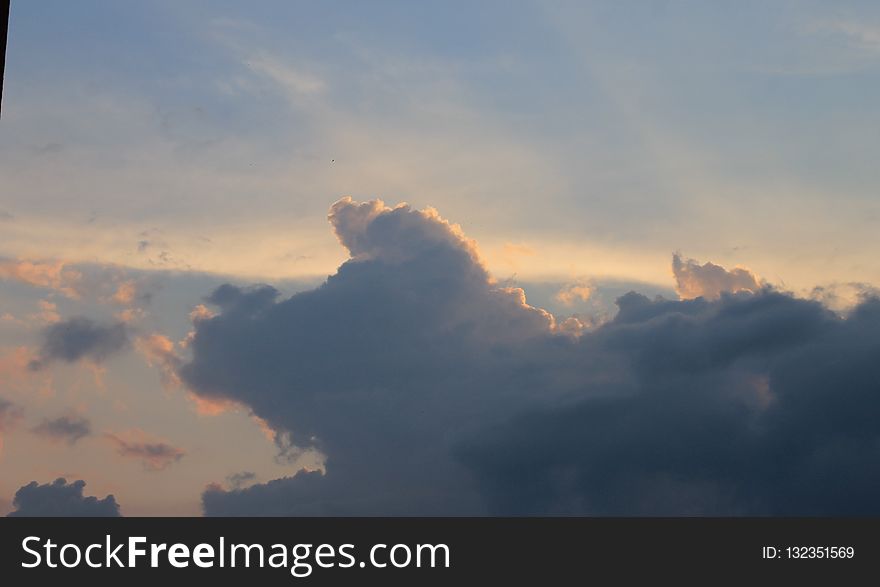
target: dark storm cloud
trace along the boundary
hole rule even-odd
[[[88,419],[80,416],[62,416],[54,419],[46,419],[33,429],[33,433],[58,441],[62,441],[72,445],[81,439],[87,436],[91,433],[91,425]]]
[[[20,488],[16,493],[13,500],[13,504],[16,509],[7,516],[12,517],[116,517],[120,516],[119,506],[111,494],[100,500],[93,496],[84,497],[83,492],[86,482],[79,480],[68,484],[64,478],[58,478],[53,483],[41,485],[34,481]]]
[[[844,319],[819,304],[763,288],[731,294],[718,285],[716,298],[673,301],[630,293],[619,298],[616,318],[600,327],[586,330],[527,305],[521,291],[495,286],[479,259],[474,244],[434,213],[343,200],[333,206],[329,220],[353,257],[320,287],[282,300],[273,287],[221,287],[210,297],[221,313],[195,322],[191,362],[180,367],[181,380],[199,396],[239,401],[296,444],[315,447],[326,455],[326,474],[312,471],[230,492],[213,485],[202,497],[208,515],[415,514],[603,514],[878,513],[880,507],[872,497],[880,490],[880,432],[874,424],[880,412],[880,302],[868,297]]]
[[[44,332],[44,339],[39,358],[30,364],[30,369],[39,370],[51,361],[60,360],[67,362],[74,362],[84,358],[99,362],[128,346],[129,342],[125,324],[120,322],[107,325],[102,325],[84,317],[75,317],[68,320],[50,325]]]
[[[590,335],[604,352],[626,357],[627,375],[633,379],[631,393],[581,399],[520,414],[498,427],[486,430],[458,448],[461,457],[478,478],[493,512],[519,514],[532,512],[629,515],[734,514],[783,515],[877,515],[880,511],[876,496],[880,486],[880,431],[875,424],[880,413],[880,300],[866,299],[845,321],[818,304],[765,290],[756,294],[725,295],[715,303],[627,301],[642,310],[636,321],[621,308],[620,318]]]

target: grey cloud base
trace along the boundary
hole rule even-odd
[[[470,515],[493,514],[694,515],[860,515],[880,513],[876,497],[880,489],[880,300],[867,298],[844,319],[817,303],[764,288],[685,301],[651,300],[634,292],[619,298],[616,318],[591,331],[527,305],[521,290],[496,287],[481,263],[474,244],[434,213],[345,199],[331,209],[330,221],[353,257],[320,287],[282,300],[272,287],[221,287],[210,297],[221,313],[196,322],[191,361],[180,368],[181,379],[199,396],[237,400],[300,446],[314,446],[326,455],[326,474],[311,471],[229,492],[213,485],[202,496],[206,515]]]
[[[109,495],[102,499],[83,495],[85,482],[80,480],[69,483],[63,478],[58,478],[53,483],[40,485],[35,481],[20,488],[14,496],[13,503],[16,509],[7,516],[9,517],[120,517],[119,507],[113,495]]]
[[[880,486],[880,428],[876,425],[880,407],[880,300],[866,300],[845,320],[816,304],[766,290],[756,294],[724,295],[718,302],[652,302],[634,293],[621,299],[618,319],[589,335],[605,353],[624,357],[632,388],[624,394],[581,398],[563,406],[548,406],[518,415],[498,428],[487,430],[461,448],[458,454],[478,478],[493,512],[511,514],[539,513],[633,515],[877,515],[880,511],[876,496]]]

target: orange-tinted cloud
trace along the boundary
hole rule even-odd
[[[481,268],[485,268],[474,240],[466,236],[460,226],[443,219],[436,209],[430,207],[417,211],[404,202],[391,209],[380,198],[359,203],[347,196],[332,204],[328,217],[339,241],[349,252],[352,258],[360,260],[376,258],[397,262],[412,258],[427,247],[450,245],[468,252],[475,263]],[[393,230],[384,230],[388,226],[393,226]]]
[[[590,286],[582,284],[574,284],[565,287],[558,292],[555,297],[557,300],[567,306],[570,306],[579,301],[584,302],[588,301],[593,292]]]
[[[91,424],[88,419],[82,416],[74,414],[70,414],[51,419],[46,418],[38,425],[32,429],[32,432],[45,438],[53,442],[62,442],[72,445],[76,444],[79,440],[87,436],[91,433]]]
[[[216,416],[240,407],[240,404],[231,400],[227,400],[218,398],[206,398],[193,393],[189,393],[189,398],[193,401],[197,414],[205,416]]]
[[[47,300],[37,300],[38,311],[27,314],[20,318],[8,312],[0,313],[0,323],[12,326],[16,328],[27,329],[37,328],[60,321],[61,317],[56,304]]]
[[[190,320],[194,322],[201,320],[209,319],[215,315],[213,311],[203,304],[199,304],[193,308],[189,315]]]
[[[763,287],[760,278],[746,268],[738,267],[728,271],[723,267],[710,262],[700,265],[696,260],[683,258],[677,253],[673,255],[672,268],[676,283],[676,290],[681,299],[691,299],[701,297],[708,299],[717,299],[723,293],[735,293],[740,291],[757,292]]]
[[[135,281],[130,279],[122,282],[117,286],[116,290],[110,299],[114,302],[121,305],[131,305],[135,299],[138,292]]]
[[[177,352],[175,343],[169,337],[156,333],[150,335],[139,337],[135,342],[135,347],[146,359],[149,366],[156,368],[160,373],[162,385],[167,389],[182,388],[177,371],[184,361]],[[234,409],[239,406],[236,402],[220,398],[210,398],[188,393],[188,397],[193,403],[198,414],[206,416],[215,416]],[[192,313],[197,317],[206,315],[211,312],[203,306],[199,306]],[[186,340],[176,345],[185,348],[187,342]],[[204,312],[199,311],[198,308],[202,308]]]
[[[163,386],[167,388],[180,387],[180,382],[177,371],[182,361],[175,351],[175,344],[169,337],[156,333],[139,337],[135,341],[135,347],[146,359],[149,366],[159,369]]]
[[[29,318],[45,324],[50,324],[58,322],[61,318],[56,304],[47,300],[38,300],[39,312],[29,315]]]
[[[69,298],[77,299],[81,297],[82,274],[78,271],[68,267],[64,261],[39,261],[0,259],[0,278],[13,280],[30,285],[54,290]]]

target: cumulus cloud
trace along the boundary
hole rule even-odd
[[[691,299],[699,297],[710,299],[716,299],[723,293],[735,293],[741,291],[756,292],[761,289],[762,285],[758,277],[747,269],[738,267],[730,270],[710,262],[701,265],[695,260],[682,258],[680,254],[673,254],[672,269],[676,284],[676,291],[682,299]]]
[[[119,455],[123,457],[138,460],[147,471],[160,471],[183,458],[185,452],[164,440],[152,438],[139,430],[134,430],[119,434],[107,433],[106,438],[114,444]]]
[[[119,506],[112,494],[101,499],[91,496],[84,496],[83,492],[85,485],[84,481],[78,480],[68,484],[65,478],[58,478],[53,483],[41,485],[34,481],[20,488],[16,493],[13,500],[14,511],[8,514],[9,517],[116,517],[120,516]]]
[[[351,256],[321,287],[282,299],[272,286],[221,287],[209,298],[219,313],[196,321],[189,346],[193,358],[178,369],[182,382],[201,397],[241,402],[279,435],[326,456],[323,468],[244,488],[209,486],[202,498],[208,515],[673,514],[878,513],[875,496],[880,488],[880,435],[872,421],[880,406],[876,385],[880,371],[880,301],[868,297],[844,319],[815,301],[800,299],[762,287],[727,287],[691,300],[650,299],[634,292],[620,297],[616,317],[590,330],[557,324],[553,316],[528,304],[521,289],[498,287],[484,267],[474,243],[434,212],[343,199],[331,208],[330,222]]]
[[[75,362],[81,359],[89,359],[95,362],[101,362],[109,356],[127,347],[129,342],[125,324],[120,322],[104,326],[84,317],[75,317],[70,319],[52,324],[44,331],[44,338],[39,357],[30,363],[31,370],[38,370],[54,360],[61,360],[67,362]]]
[[[876,515],[880,509],[873,496],[880,487],[880,469],[877,465],[880,435],[872,422],[879,408],[876,358],[880,352],[880,300],[867,300],[845,320],[817,303],[770,291],[722,295],[718,301],[653,301],[634,293],[621,297],[618,317],[588,337],[598,353],[624,360],[615,381],[628,381],[622,391],[543,407],[517,415],[497,428],[487,429],[460,447],[459,454],[479,478],[494,512],[519,514],[531,512],[634,515],[731,514],[784,515]]]
[[[34,433],[52,440],[67,443],[72,446],[81,439],[91,434],[91,424],[89,420],[81,416],[71,415],[73,416],[67,415],[52,419],[45,419],[38,425],[32,429]]]

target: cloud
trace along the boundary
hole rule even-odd
[[[74,264],[61,260],[36,260],[0,258],[0,279],[11,280],[31,286],[50,290],[70,299],[77,300],[92,300],[106,304],[118,305],[132,308],[142,306],[150,301],[157,286],[153,279],[143,275],[131,276],[129,270],[121,266],[113,264]]]
[[[181,382],[178,372],[184,361],[177,348],[184,349],[188,345],[190,338],[185,339],[176,345],[169,337],[156,333],[138,337],[135,341],[135,347],[144,357],[148,365],[156,369],[159,373],[162,385],[166,390],[177,389],[181,387]],[[228,399],[203,397],[192,393],[188,393],[188,399],[192,401],[196,412],[201,415],[215,416],[239,407],[237,403]],[[205,306],[199,305],[190,314],[190,318],[194,323],[211,314]]]
[[[7,312],[0,314],[0,322],[22,329],[30,329],[34,327],[40,327],[60,321],[61,317],[56,304],[45,300],[37,300],[38,311],[27,314],[21,318]]]
[[[117,288],[111,297],[112,301],[118,304],[125,305],[130,305],[135,300],[137,293],[136,284],[134,280],[127,280],[118,284]]]
[[[146,359],[149,365],[159,370],[163,386],[170,388],[179,386],[180,382],[177,373],[182,361],[176,351],[174,341],[163,335],[155,333],[150,335],[138,337],[135,341],[135,347]]]
[[[880,289],[866,283],[851,282],[849,283],[833,283],[821,286],[815,286],[809,293],[810,298],[819,301],[824,305],[842,314],[847,313],[861,302],[872,297],[880,297]]]
[[[880,487],[880,470],[876,465],[880,437],[871,416],[880,406],[875,357],[880,349],[880,299],[867,299],[845,320],[817,303],[770,291],[725,295],[716,301],[653,301],[634,293],[620,299],[620,314],[590,337],[599,350],[612,357],[623,358],[628,385],[620,392],[524,412],[495,429],[484,431],[461,449],[462,458],[480,478],[494,511],[517,514],[529,512],[636,515],[643,514],[876,515],[880,509],[873,496]]]
[[[44,338],[39,357],[30,363],[31,370],[38,370],[54,360],[61,360],[67,362],[75,362],[81,359],[89,359],[95,362],[101,362],[111,355],[127,347],[129,343],[126,327],[122,322],[106,325],[101,325],[85,317],[76,317],[52,324],[44,331]]]
[[[193,358],[178,369],[182,382],[200,397],[240,402],[291,444],[325,455],[324,468],[228,491],[215,483],[202,494],[207,515],[682,514],[867,514],[880,512],[875,496],[880,488],[880,435],[873,421],[880,404],[876,388],[880,347],[880,300],[867,297],[844,318],[818,303],[760,287],[723,292],[713,266],[686,261],[691,281],[715,283],[717,295],[678,300],[652,299],[633,292],[619,297],[616,317],[591,329],[564,327],[551,315],[527,304],[522,289],[499,287],[485,269],[475,244],[435,212],[343,199],[331,208],[330,221],[351,257],[318,288],[283,299],[272,286],[220,286],[208,300],[220,311],[197,321],[188,347]]]
[[[555,297],[558,301],[567,306],[571,306],[577,302],[585,302],[589,300],[592,293],[592,289],[590,286],[582,284],[574,284],[566,286],[559,291]]]
[[[109,495],[102,499],[91,496],[83,496],[84,481],[78,480],[68,484],[65,478],[58,478],[53,483],[41,485],[34,481],[20,488],[16,493],[13,500],[13,505],[16,509],[7,516],[12,517],[120,517],[119,507],[113,495]]]
[[[218,515],[239,517],[246,516],[281,516],[288,515],[307,516],[338,515],[352,511],[349,505],[345,502],[349,499],[343,494],[343,502],[338,504],[340,484],[327,484],[320,472],[308,472],[302,471],[294,476],[270,481],[265,484],[253,485],[245,489],[237,488],[227,491],[215,484],[209,485],[202,496],[203,506],[206,515]]]
[[[28,316],[28,319],[39,323],[50,324],[59,322],[61,318],[56,304],[47,300],[39,300],[38,302],[39,312]]]
[[[77,299],[81,297],[82,273],[70,267],[62,261],[39,261],[4,259],[0,257],[0,279],[7,279],[33,286],[55,290],[67,297]]]
[[[318,94],[324,91],[325,87],[324,81],[317,77],[306,72],[295,69],[289,65],[282,62],[265,53],[252,55],[245,64],[254,71],[266,76],[282,87],[292,95],[309,95]]]
[[[254,482],[257,478],[256,473],[249,471],[244,471],[227,476],[226,480],[233,489],[240,489],[244,486]]]
[[[676,291],[682,299],[691,299],[699,297],[704,297],[708,299],[716,299],[723,293],[735,293],[740,291],[757,292],[762,286],[758,277],[747,269],[738,267],[731,270],[727,270],[718,265],[708,262],[702,265],[692,259],[683,259],[679,253],[673,254],[672,268],[676,283]]]
[[[115,445],[118,455],[140,461],[145,470],[152,471],[158,471],[163,470],[185,456],[185,452],[164,440],[151,438],[141,431],[135,430],[120,434],[108,433],[104,436]]]
[[[396,479],[399,492],[431,493],[417,499],[431,501],[445,494],[458,501],[456,465],[440,450],[432,464],[413,462],[420,446],[428,447],[457,417],[456,408],[488,409],[487,399],[474,392],[472,379],[482,369],[510,363],[510,348],[553,329],[552,315],[526,305],[520,289],[495,287],[470,240],[433,210],[419,211],[406,206],[391,208],[378,201],[359,204],[345,198],[331,207],[330,220],[340,241],[353,257],[317,290],[303,292],[279,303],[277,290],[269,286],[240,288],[228,285],[218,288],[208,299],[221,313],[198,321],[189,347],[195,359],[178,370],[184,383],[201,397],[242,402],[277,432],[289,434],[294,443],[328,454],[327,477],[349,492],[358,485],[369,495],[348,497],[367,508],[373,499],[396,503],[401,510],[414,507],[414,502],[385,493]],[[393,456],[368,463],[363,455],[395,452],[402,441],[415,453],[402,462]],[[445,398],[450,365],[462,364],[460,391]],[[419,471],[418,480],[405,481],[414,466]],[[475,366],[474,357],[486,358],[486,367]],[[459,509],[450,503],[449,512]]]
[[[841,35],[854,45],[861,48],[874,52],[880,51],[880,28],[877,24],[855,21],[838,20],[834,21],[820,22],[815,24],[814,29],[818,31],[837,34]]]
[[[91,423],[85,417],[75,416],[63,416],[53,419],[45,419],[37,426],[32,429],[34,433],[52,440],[65,442],[72,446],[81,439],[91,434]]]

